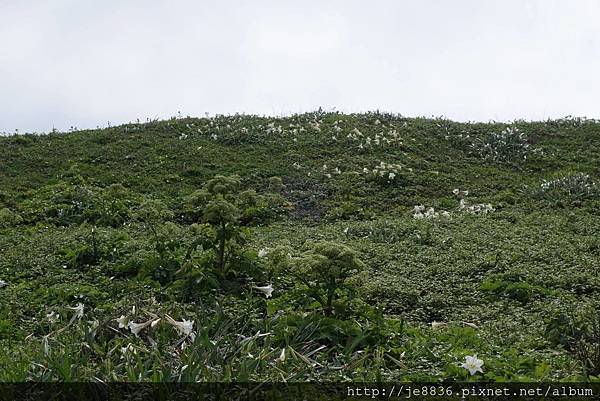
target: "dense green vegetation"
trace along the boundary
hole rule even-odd
[[[600,380],[600,123],[583,119],[512,123],[458,123],[441,119],[414,119],[382,113],[346,114],[317,112],[289,117],[219,116],[212,118],[180,118],[94,130],[0,138],[0,367],[0,381],[43,380],[87,381],[372,380]],[[471,372],[462,365],[468,355],[483,360],[482,371]]]

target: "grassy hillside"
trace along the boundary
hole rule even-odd
[[[41,380],[347,380],[597,380],[600,375],[600,236],[600,122],[579,119],[507,124],[460,123],[439,119],[412,119],[383,113],[345,114],[316,112],[284,118],[237,116],[175,119],[96,130],[0,138],[0,366],[0,381]],[[471,373],[460,365],[473,354],[483,361],[482,372]]]

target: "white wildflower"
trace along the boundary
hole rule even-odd
[[[282,348],[282,350],[279,357],[276,360],[276,362],[281,362],[281,363],[285,361],[286,357],[285,348]]]
[[[60,318],[60,315],[54,311],[49,312],[51,313],[46,314],[46,318],[52,323],[53,323],[57,322]]]
[[[254,286],[253,288],[261,292],[268,298],[270,298],[274,289],[270,283],[268,286],[264,286],[260,287],[258,286]]]
[[[133,355],[137,354],[137,350],[134,348],[133,344],[130,343],[126,345],[128,346],[122,347],[120,349],[122,355],[121,358],[122,360],[128,353],[135,354]]]
[[[267,256],[268,252],[265,248],[261,248],[263,249],[260,249],[258,253],[258,257],[262,258],[266,256]]]
[[[390,172],[388,176],[389,179],[393,180],[395,178],[396,174],[392,172]]]
[[[423,205],[415,205],[413,209],[413,213],[419,213],[425,210],[425,206]]]
[[[484,364],[484,360],[478,359],[476,355],[473,356],[465,356],[465,362],[462,364],[460,366],[468,370],[471,375],[473,375],[478,372],[479,372],[483,373],[482,366]]]
[[[122,317],[115,319],[118,323],[118,327],[121,328],[119,329],[127,327],[128,322],[128,318],[126,316],[122,315],[120,316]]]
[[[84,306],[82,303],[78,303],[77,306],[73,307],[67,307],[70,309],[75,311],[76,312],[73,318],[77,318],[79,319],[83,317],[84,313]]]
[[[142,323],[136,323],[132,321],[128,322],[128,327],[132,333],[136,336],[138,336],[139,332],[152,324],[153,320],[152,319]]]
[[[447,326],[447,323],[434,321],[431,324],[432,329],[436,329],[441,328]]]
[[[47,356],[50,354],[50,348],[48,340],[49,335],[45,335],[47,336],[43,336],[43,338],[42,342],[44,355]]]
[[[8,286],[8,283],[5,281],[1,279],[0,280],[0,288],[7,286]]]
[[[176,321],[168,315],[164,316],[166,317],[168,323],[175,327],[175,328],[181,335],[190,336],[192,333],[194,321],[192,321],[184,319],[181,321]]]

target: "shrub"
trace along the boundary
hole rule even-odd
[[[24,205],[33,219],[46,219],[58,225],[67,226],[66,225],[87,223],[99,226],[116,227],[120,226],[130,218],[132,208],[138,202],[138,197],[120,184],[115,184],[102,188],[83,183],[75,184],[61,182],[54,185],[48,186],[33,194],[33,199]]]
[[[239,223],[245,225],[266,223],[276,218],[287,211],[289,205],[281,195],[276,193],[257,194],[255,190],[250,189],[244,191],[240,191],[240,180],[238,176],[224,176],[218,175],[205,184],[203,188],[195,191],[183,199],[183,204],[182,208],[185,219],[191,223],[195,223],[205,221],[205,211],[209,204],[218,199],[225,201],[239,210],[236,213]]]
[[[352,297],[357,287],[358,273],[363,270],[364,264],[359,260],[356,252],[344,245],[332,242],[319,242],[292,263],[292,273],[304,286],[304,292],[311,298],[319,304],[325,316],[331,316],[334,312],[334,306],[344,309],[345,304],[334,305],[334,301],[339,301],[343,296]]]
[[[539,187],[533,189],[532,194],[536,198],[553,205],[567,204],[571,204],[591,199],[596,199],[600,197],[600,185],[590,179],[588,174],[577,172],[547,180],[543,180]]]
[[[484,140],[475,140],[471,146],[479,156],[485,159],[500,162],[513,162],[526,159],[528,154],[534,151],[530,146],[527,136],[515,127],[508,127],[499,133],[490,133]]]

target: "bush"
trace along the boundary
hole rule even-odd
[[[527,136],[515,127],[508,127],[499,133],[490,133],[484,140],[475,140],[471,146],[479,156],[485,159],[500,162],[513,162],[527,159],[528,154],[534,151],[530,146]]]
[[[569,205],[578,203],[587,200],[600,198],[600,185],[592,180],[588,174],[578,172],[543,181],[539,186],[532,191],[532,195],[536,198],[552,205]]]
[[[45,219],[62,226],[87,223],[99,226],[116,227],[123,225],[131,216],[131,210],[138,201],[138,197],[120,184],[115,184],[102,188],[83,183],[74,185],[69,183],[62,182],[54,185],[48,186],[33,194],[33,199],[25,203],[25,207],[32,219]]]
[[[246,225],[266,223],[275,219],[285,213],[289,208],[288,202],[279,194],[275,193],[257,194],[255,190],[250,189],[244,191],[240,191],[240,182],[238,176],[216,176],[215,178],[207,182],[203,188],[195,191],[183,199],[182,211],[186,220],[191,223],[196,223],[203,220],[205,209],[211,201],[221,198],[229,203],[239,209],[237,218],[240,224]],[[272,185],[277,186],[277,181]]]
[[[301,256],[292,261],[292,274],[303,284],[305,293],[319,304],[325,317],[333,315],[335,307],[341,310],[345,309],[346,303],[333,303],[345,297],[351,298],[359,284],[356,279],[365,266],[358,258],[357,253],[344,245],[332,242],[319,242]]]

